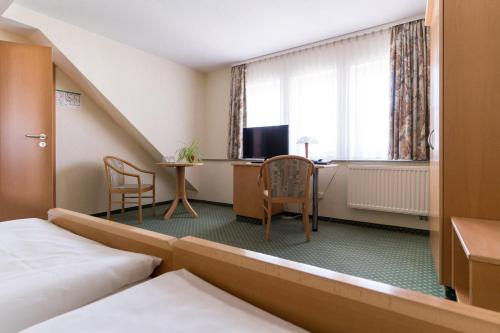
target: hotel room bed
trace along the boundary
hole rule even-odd
[[[153,255],[164,259],[162,263],[154,272],[153,277],[168,271],[185,269],[197,277],[237,298],[303,329],[316,332],[500,332],[500,313],[458,303],[368,280],[237,248],[192,237],[185,237],[179,240],[171,237],[132,228],[104,220],[68,211],[56,209],[50,211],[49,218],[52,222],[86,238],[93,239],[110,247]],[[120,316],[128,315],[132,321],[138,313],[152,322],[160,322],[171,316],[162,313],[148,316],[149,308],[134,305],[132,299],[144,301],[144,295],[135,296],[131,293],[142,284],[74,311],[89,311],[88,308],[111,302],[118,295],[129,295],[130,299]],[[167,311],[182,310],[170,319],[192,321],[203,306],[189,301],[176,300]],[[178,295],[190,291],[177,285]],[[157,280],[176,285],[169,278]],[[51,320],[47,323],[58,321],[66,314]],[[60,327],[66,331],[72,331],[74,327]],[[210,321],[211,315],[207,313],[206,320]],[[188,277],[181,283],[189,283]],[[135,325],[141,325],[142,320]]]
[[[49,333],[68,332],[118,332],[122,333],[133,332],[255,332],[305,332],[304,330],[264,311],[210,284],[190,273],[186,269],[167,273],[111,296],[29,328],[22,332],[45,332]]]
[[[169,258],[171,266],[171,250],[170,238],[164,240],[163,249],[159,248],[156,252],[157,256],[115,249],[61,228],[55,224],[58,217],[65,216],[66,212],[62,210],[55,210],[51,216],[54,223],[39,219],[28,219],[0,222],[0,332],[15,332],[97,300],[149,278],[164,259]],[[71,212],[73,218],[84,217],[86,228],[100,229],[104,224],[113,229],[121,228],[108,221],[92,221],[89,217]],[[124,228],[122,233],[137,237],[135,228]],[[99,236],[113,238],[113,233],[102,232]],[[72,226],[78,225],[73,221]]]

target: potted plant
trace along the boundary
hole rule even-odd
[[[189,144],[181,148],[177,151],[177,162],[183,162],[194,163],[201,162],[201,157],[200,150],[196,139]]]

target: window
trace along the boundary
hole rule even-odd
[[[389,65],[390,32],[386,30],[375,33],[284,55],[249,64],[247,75],[247,127],[289,124],[290,132],[290,153],[303,155],[303,145],[295,144],[301,136],[311,136],[319,142],[310,146],[310,157],[343,160],[379,160],[388,158],[389,134],[389,99],[390,69]]]

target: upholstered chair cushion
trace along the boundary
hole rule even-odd
[[[306,184],[309,181],[308,176],[308,169],[309,165],[306,161],[297,159],[278,159],[280,160],[271,161],[268,165],[268,178],[269,190],[271,194],[271,197],[288,197],[299,198],[305,196]]]

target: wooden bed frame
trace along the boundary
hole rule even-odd
[[[216,286],[262,309],[313,332],[406,332],[500,332],[500,313],[450,301],[372,281],[304,264],[294,262],[193,237],[176,238],[62,209],[51,209],[49,213],[49,220],[58,225],[77,234],[115,248],[154,255],[163,258],[163,262],[152,275],[157,275],[169,271],[184,268]]]
[[[153,277],[172,270],[173,264],[173,244],[177,238],[154,232],[87,215],[59,208],[55,208],[48,211],[48,220],[57,225],[74,233],[84,237],[98,242],[113,248],[156,256],[163,259],[162,263],[156,268],[152,275]]]
[[[184,268],[216,286],[254,305],[301,327],[314,332],[483,332],[500,332],[500,313],[495,312],[395,287],[389,285],[275,257],[216,243],[193,237],[185,237],[174,243],[174,269]]]

